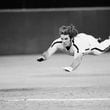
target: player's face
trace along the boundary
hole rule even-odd
[[[66,47],[71,45],[71,41],[69,35],[67,35],[61,34],[61,39],[64,47],[65,46]]]

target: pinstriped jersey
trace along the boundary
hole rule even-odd
[[[74,40],[71,42],[71,46],[69,47],[65,47],[63,46],[61,38],[56,39],[51,45],[48,51],[50,55],[52,53],[53,53],[57,50],[61,50],[66,53],[73,56],[78,53],[88,54],[89,53],[93,52],[95,50],[99,50],[97,51],[104,52],[105,50],[104,51],[105,47],[108,47],[105,45],[109,45],[107,43],[103,43],[101,46],[100,44],[96,38],[91,35],[90,35],[83,33],[79,33],[75,38],[74,36]]]
[[[61,38],[56,39],[51,45],[51,48],[56,48],[63,51],[63,52],[67,52],[66,53],[73,56],[75,53],[85,53],[91,50],[91,48],[92,48],[97,45],[98,45],[97,39],[90,35],[84,34],[85,33],[81,33],[77,35],[72,42],[72,43],[70,47],[65,47],[63,46]]]

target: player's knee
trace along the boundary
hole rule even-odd
[[[104,53],[104,52],[97,51],[93,51],[91,52],[95,55],[100,55]]]

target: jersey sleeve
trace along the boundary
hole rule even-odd
[[[62,45],[62,41],[59,39],[55,39],[57,40],[54,40],[46,52],[43,53],[43,56],[47,59],[55,53],[60,47]]]

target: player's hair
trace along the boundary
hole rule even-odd
[[[78,30],[76,29],[74,25],[71,24],[70,26],[64,26],[64,25],[59,28],[59,34],[62,35],[60,34],[69,35],[70,39],[71,39],[77,35],[78,34]]]

